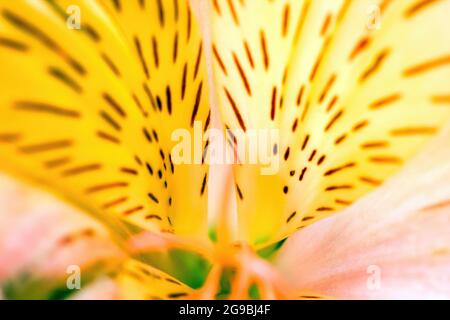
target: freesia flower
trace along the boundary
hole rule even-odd
[[[450,108],[450,50],[449,23],[450,1],[444,0],[316,0],[24,0],[16,1],[0,0],[0,165],[1,175],[0,254],[0,284],[3,298],[146,299],[193,299],[438,298],[450,298]],[[266,162],[247,163],[240,152],[239,134],[253,130],[276,130],[279,140],[264,145],[279,162],[276,174],[261,174]],[[196,163],[180,163],[174,157],[177,129],[195,138],[191,146],[200,157]],[[233,165],[211,161],[221,143],[239,160]],[[227,141],[213,138],[208,129],[227,129]],[[197,122],[206,139],[195,140]]]

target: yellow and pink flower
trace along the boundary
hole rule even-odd
[[[450,298],[450,0],[131,0],[0,0],[0,293],[5,299],[214,299],[315,299]],[[279,140],[266,146],[279,161],[276,174],[260,174],[265,163],[241,161],[239,134],[253,130],[276,130]],[[195,123],[201,123],[205,139],[191,145],[202,157],[195,163],[179,163],[174,158],[176,129],[195,136]],[[239,159],[233,164],[210,161],[223,144]],[[213,139],[210,130],[228,131],[228,140]]]

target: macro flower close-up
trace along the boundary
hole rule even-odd
[[[450,299],[450,0],[0,0],[0,300],[50,299],[113,300],[181,300]]]

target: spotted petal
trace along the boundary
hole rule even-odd
[[[207,89],[203,84],[204,74],[199,32],[186,1],[124,1],[52,0],[15,1],[1,0],[0,5],[0,56],[1,66],[0,85],[2,93],[0,100],[0,168],[57,193],[98,217],[118,231],[123,221],[138,228],[192,234],[206,233],[206,209],[207,169],[204,165],[191,166],[174,164],[170,156],[171,147],[176,143],[170,140],[170,132],[179,128],[192,132],[192,123],[199,118],[206,124],[208,118]],[[80,31],[76,26],[77,17],[81,18]]]
[[[261,176],[261,166],[236,166],[235,173],[240,226],[246,238],[253,244],[266,244],[282,239],[294,231],[345,207],[378,185],[400,168],[450,117],[448,83],[450,76],[450,43],[448,34],[450,1],[321,1],[245,1],[211,1],[209,11],[213,73],[219,106],[225,125],[233,130],[278,128],[280,135],[279,144],[272,145],[274,154],[280,156],[280,167],[277,175]]]
[[[122,299],[145,300],[180,299],[192,292],[192,289],[170,276],[159,270],[134,260],[129,260],[123,267],[122,271],[117,275],[116,280],[120,289]]]
[[[448,299],[450,295],[450,234],[448,230],[450,219],[449,209],[450,189],[449,181],[450,177],[450,125],[441,134],[432,140],[431,144],[408,164],[405,168],[382,186],[343,211],[295,233],[284,245],[275,260],[275,264],[300,295],[302,291],[310,291],[336,298],[357,299]]]

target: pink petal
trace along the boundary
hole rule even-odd
[[[23,271],[29,269],[41,276],[48,276],[53,277],[65,275],[67,266],[76,264],[82,267],[99,260],[120,258],[122,254],[109,238],[105,230],[98,224],[75,209],[55,198],[47,194],[20,183],[6,176],[0,176],[0,280],[11,278]]]
[[[275,265],[299,293],[305,291],[339,298],[362,299],[405,299],[450,298],[450,124],[429,144],[425,150],[407,164],[400,173],[370,194],[340,213],[319,222],[298,232],[288,239],[275,260]]]

